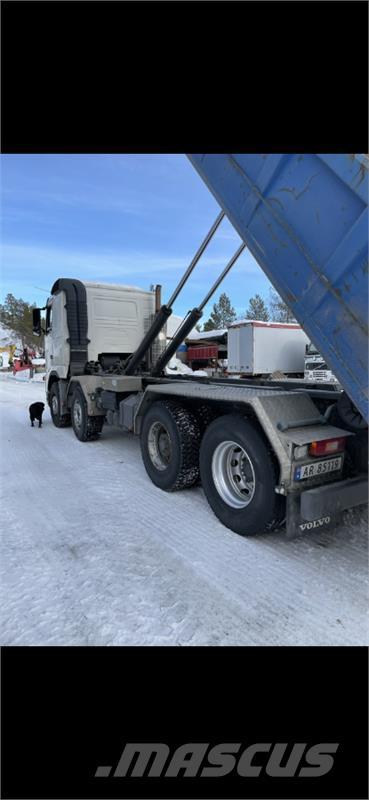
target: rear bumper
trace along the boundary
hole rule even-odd
[[[349,508],[368,503],[368,476],[363,474],[355,478],[321,486],[309,489],[301,493],[300,500],[300,514],[302,519],[308,521],[312,521],[327,515],[336,515]]]

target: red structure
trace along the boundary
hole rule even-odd
[[[192,346],[188,348],[187,353],[187,361],[197,361],[214,359],[218,358],[218,345],[200,345],[198,346]]]

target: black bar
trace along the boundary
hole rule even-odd
[[[195,308],[189,314],[185,319],[176,333],[169,345],[159,358],[151,372],[152,376],[159,376],[162,372],[180,345],[194,326],[202,316],[202,312]]]
[[[225,215],[225,211],[221,211],[212,226],[202,243],[198,249],[190,264],[168,302],[170,308],[174,303],[198,262],[222,221]]]
[[[367,649],[363,647],[85,647],[4,647],[2,653],[2,797],[9,800],[59,798],[112,798],[210,799],[313,798],[332,800],[367,797],[367,700]],[[323,776],[272,777],[265,772],[268,755],[261,753],[254,759],[263,769],[259,777],[241,777],[235,769],[223,777],[144,777],[115,777],[114,772],[126,742],[165,742],[172,752],[186,742],[209,742],[210,746],[230,742],[242,743],[241,750],[255,742],[306,742],[308,747],[327,742],[338,742],[333,768]],[[109,777],[94,777],[102,764],[112,768]]]
[[[147,332],[138,348],[133,354],[124,370],[124,375],[132,375],[139,366],[156,337],[160,332],[172,312],[172,309],[165,305],[163,305],[156,316],[150,328]]]
[[[246,243],[242,243],[230,260],[226,266],[221,274],[211,288],[208,293],[199,306],[199,310],[203,310],[217,289],[231,269],[243,251],[246,247]]]

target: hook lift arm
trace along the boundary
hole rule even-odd
[[[152,344],[162,329],[172,313],[172,306],[215,233],[226,214],[222,210],[216,219],[185,272],[167,304],[163,304],[157,313],[151,326],[137,349],[129,359],[122,374],[133,375],[140,365]],[[241,253],[247,246],[243,243],[231,259],[200,305],[189,312],[177,330],[172,340],[151,370],[151,375],[160,376],[180,344],[202,316],[203,309],[222,281],[228,273]]]

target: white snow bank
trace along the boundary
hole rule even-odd
[[[24,370],[20,370],[15,373],[15,379],[18,381],[29,381],[31,377],[31,372],[28,368]]]
[[[30,378],[30,370],[25,370],[23,371],[19,371],[15,374],[12,372],[0,372],[0,378],[4,380],[16,381],[22,383],[26,383],[30,384],[35,383],[44,382],[46,372],[34,373],[33,378]],[[22,377],[18,376],[22,375]]]
[[[165,373],[169,375],[181,374],[183,375],[187,374],[192,375],[199,377],[208,377],[207,373],[202,370],[197,370],[193,371],[188,365],[185,364],[175,356],[169,361],[169,363],[165,369]]]

